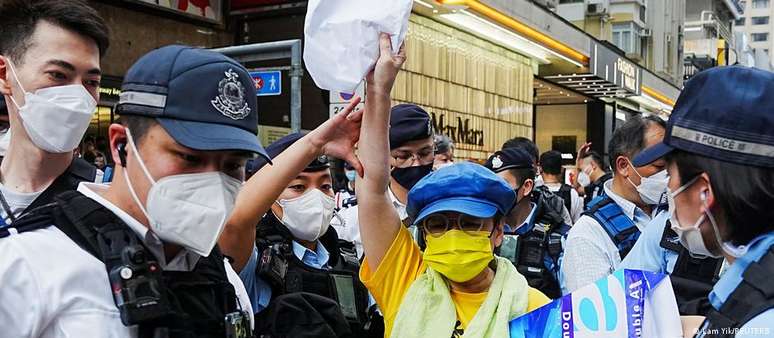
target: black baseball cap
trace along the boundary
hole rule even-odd
[[[269,145],[266,150],[271,159],[275,158],[297,141],[307,134],[300,132],[298,133],[292,133],[281,138]],[[304,171],[315,171],[329,168],[330,166],[329,160],[326,155],[321,155],[308,164]]]
[[[511,169],[532,168],[534,169],[533,157],[526,151],[520,148],[505,148],[505,149],[495,152],[486,162],[484,166],[492,171],[496,173]]]
[[[122,85],[122,91],[116,110],[118,114],[154,117],[176,142],[191,149],[208,151],[221,150],[242,150],[256,153],[269,161],[268,156],[258,140],[257,134],[258,120],[255,84],[246,69],[236,61],[222,54],[203,49],[179,45],[171,45],[154,50],[140,58],[127,72]]]
[[[413,104],[400,104],[392,107],[390,117],[390,128],[389,132],[390,148],[394,149],[407,143],[413,141],[429,138],[434,135],[430,115],[422,108]]]

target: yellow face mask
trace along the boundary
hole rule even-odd
[[[473,234],[469,234],[460,230],[450,230],[438,237],[427,234],[426,239],[427,246],[423,256],[424,261],[432,268],[448,279],[455,282],[465,282],[471,280],[483,270],[494,257],[488,231],[478,231]]]

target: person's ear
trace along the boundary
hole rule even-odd
[[[501,246],[503,241],[504,235],[504,229],[505,219],[506,218],[502,217],[495,226],[494,232],[492,238],[493,236],[493,243],[495,248]]]
[[[618,156],[615,161],[615,173],[624,177],[628,177],[630,174],[630,170],[631,168],[629,160],[624,156]]]
[[[11,79],[12,75],[10,72],[8,64],[8,59],[5,55],[0,55],[0,94],[11,96]],[[11,104],[10,102],[6,102],[7,106]]]
[[[528,197],[532,192],[534,188],[534,180],[532,179],[528,179],[526,180],[525,180],[521,187],[520,195],[521,194],[523,194],[522,198],[523,197]]]
[[[706,173],[700,174],[702,183],[700,187],[698,192],[700,201],[702,201],[702,211],[710,211],[714,207],[715,201],[714,193],[710,181],[710,176]]]
[[[126,164],[126,157],[127,159],[126,151],[128,139],[126,133],[126,127],[120,124],[111,124],[108,131],[109,135],[109,142],[111,154],[114,159],[119,159],[119,165],[125,168]]]

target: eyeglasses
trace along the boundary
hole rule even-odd
[[[433,162],[435,154],[434,149],[430,148],[425,149],[421,149],[418,153],[414,153],[409,151],[397,151],[391,154],[395,162],[395,167],[402,168],[408,167],[412,165],[415,160],[421,164],[425,165]]]
[[[464,214],[459,214],[455,216],[451,216],[444,214],[432,214],[423,220],[420,225],[424,230],[427,233],[434,237],[439,237],[449,230],[453,228],[461,230],[466,233],[473,235],[477,235],[477,232],[485,231],[491,234],[494,229],[494,221],[488,218],[484,219]]]

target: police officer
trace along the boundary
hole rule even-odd
[[[650,271],[665,274],[669,274],[678,305],[679,310],[682,315],[705,315],[710,310],[710,306],[707,295],[711,290],[714,283],[718,280],[723,263],[723,259],[692,254],[680,244],[679,237],[675,231],[671,229],[670,216],[668,212],[662,212],[653,219],[643,232],[628,254],[621,262],[619,269],[632,269]],[[645,164],[635,160],[636,165]]]
[[[291,183],[305,177],[323,178],[328,175],[327,184],[316,182],[316,186],[323,187],[331,185],[327,164],[311,171],[303,172],[307,167],[322,155],[343,160],[351,164],[359,176],[363,175],[362,167],[354,152],[359,136],[363,111],[353,111],[361,100],[356,96],[344,110],[302,137],[295,135],[275,145],[276,155],[268,165],[263,165],[243,187],[237,199],[234,211],[229,219],[219,242],[225,253],[234,259],[232,264],[244,282],[261,323],[271,324],[260,327],[262,334],[288,336],[299,330],[304,334],[317,337],[342,336],[352,332],[348,319],[343,314],[350,315],[352,321],[363,313],[362,309],[354,306],[342,310],[341,305],[351,306],[362,298],[343,299],[339,304],[338,293],[335,300],[306,292],[287,293],[274,281],[259,271],[261,266],[274,268],[281,275],[289,270],[282,265],[269,265],[261,264],[263,257],[267,259],[274,257],[264,248],[259,252],[256,244],[267,242],[268,238],[256,235],[256,225],[266,217],[274,217],[277,233],[286,235],[281,239],[287,244],[287,239],[311,233],[308,229],[299,232],[295,230],[303,227],[316,225],[320,234],[310,237],[315,245],[312,251],[300,244],[300,259],[291,251],[285,250],[285,261],[303,261],[313,253],[320,265],[326,265],[322,272],[328,276],[328,286],[336,292],[335,286],[354,281],[350,276],[344,276],[335,283],[328,267],[336,267],[335,259],[341,258],[342,264],[347,257],[332,257],[341,252],[335,248],[337,244],[327,244],[334,231],[324,231],[323,219],[329,216],[333,209],[299,207],[298,203],[290,201],[287,194],[301,195],[304,191],[308,191],[308,196],[298,196],[314,205],[315,200],[307,197],[316,195],[319,203],[325,203],[328,196],[318,189]],[[316,220],[307,222],[300,215],[314,209],[320,212],[311,214]],[[317,253],[318,249],[328,251],[327,262]],[[342,289],[341,297],[352,296],[355,291]],[[290,205],[294,210],[285,214],[280,204]],[[300,290],[304,285],[288,285],[288,290]],[[298,281],[298,274],[294,274],[287,282]],[[293,225],[296,235],[282,221]],[[297,264],[296,268],[308,269],[306,264]],[[375,90],[374,96],[383,93]],[[289,323],[286,318],[294,318]]]
[[[0,147],[7,146],[0,170],[0,228],[7,226],[27,211],[51,202],[57,194],[75,189],[80,181],[102,182],[102,176],[93,165],[79,158],[74,158],[73,154],[90,122],[99,98],[100,60],[108,48],[108,27],[96,11],[80,0],[6,1],[0,3],[0,87],[8,111],[7,116],[14,133],[4,136],[12,139],[0,141]]]
[[[540,211],[545,205],[537,204],[529,197],[533,194],[535,170],[532,158],[526,151],[516,148],[506,148],[490,156],[485,166],[507,181],[516,193],[517,197],[515,204],[506,217],[507,233],[498,254],[511,260],[521,274],[525,276],[530,286],[541,291],[550,298],[557,298],[561,296],[559,272],[563,250],[562,242],[570,227],[559,219],[541,218],[540,215],[546,215]]]
[[[663,197],[666,191],[667,176],[663,159],[642,167],[635,167],[630,160],[643,149],[662,140],[665,129],[665,122],[657,117],[650,116],[642,118],[632,118],[615,131],[609,145],[609,151],[615,170],[613,179],[605,183],[604,190],[605,194],[592,201],[578,221],[572,227],[567,238],[562,271],[564,292],[568,293],[606,276],[618,268],[620,262],[629,252],[641,233],[658,213],[666,211]]]
[[[393,205],[402,221],[407,219],[406,205],[408,193],[417,182],[431,172],[435,161],[435,148],[433,128],[430,115],[421,107],[411,104],[399,104],[391,108],[389,135],[391,164],[390,180],[388,192]],[[362,257],[362,244],[359,227],[357,202],[350,200],[351,207],[342,209],[341,214],[342,218],[333,220],[335,225],[339,231],[343,239],[354,242],[358,249],[359,256]],[[416,239],[422,242],[417,228],[412,226],[410,230]]]
[[[239,63],[218,53],[184,46],[169,46],[147,53],[129,69],[122,85],[122,95],[116,108],[123,122],[110,126],[110,145],[113,156],[120,161],[112,185],[81,184],[77,191],[56,196],[56,203],[28,213],[0,236],[0,271],[1,289],[0,320],[8,337],[249,337],[252,308],[242,283],[215,243],[232,208],[243,177],[243,165],[254,153],[267,157],[255,136],[258,117],[253,83],[249,74]]]
[[[324,155],[315,159],[290,181],[266,214],[257,226],[256,247],[260,255],[255,272],[263,286],[259,292],[259,306],[271,308],[278,304],[274,299],[283,294],[306,292],[322,296],[338,303],[356,336],[363,336],[367,321],[369,301],[368,292],[358,279],[359,262],[353,244],[339,239],[335,230],[330,226],[335,207],[329,161]],[[273,159],[304,136],[300,133],[294,133],[280,139],[267,147],[267,152]],[[258,314],[259,327],[273,325],[273,317]],[[293,322],[293,318],[284,318],[285,321]],[[269,304],[263,304],[263,300],[269,300]]]
[[[536,169],[536,175],[534,181],[534,188],[531,196],[533,203],[545,206],[539,210],[538,218],[543,219],[549,219],[554,223],[563,222],[569,225],[574,224],[568,209],[564,206],[564,200],[557,195],[553,193],[545,186],[543,177],[539,171],[540,167],[538,162],[539,156],[538,149],[534,142],[524,137],[516,137],[507,141],[503,144],[502,149],[513,148],[521,149],[528,153],[533,160],[533,164]]]
[[[698,74],[687,83],[678,100],[669,122],[664,142],[653,146],[636,157],[635,163],[648,163],[667,155],[669,175],[669,192],[671,228],[678,234],[679,242],[694,254],[715,257],[725,257],[731,264],[714,286],[708,298],[712,307],[697,332],[696,337],[743,337],[772,336],[771,324],[774,319],[774,288],[770,278],[774,273],[774,212],[771,188],[774,184],[774,157],[769,149],[774,148],[774,120],[770,112],[774,109],[774,73],[750,68],[733,66],[717,68]]]

